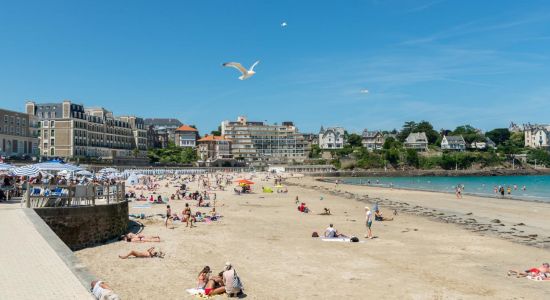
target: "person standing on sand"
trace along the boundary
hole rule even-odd
[[[168,222],[171,217],[172,213],[171,215],[171,210],[170,205],[167,205],[166,213],[165,226],[167,229]]]
[[[365,235],[365,239],[366,238],[372,239],[373,237],[371,228],[372,224],[372,213],[369,208],[370,207],[365,207],[366,220],[367,234]]]

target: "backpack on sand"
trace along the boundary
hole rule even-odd
[[[241,281],[238,275],[237,274],[236,270],[234,270],[234,274],[232,286],[234,289],[238,289],[243,290],[243,286]]]

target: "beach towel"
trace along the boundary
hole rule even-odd
[[[322,238],[321,240],[325,242],[347,242],[351,243],[351,242],[350,238]],[[359,241],[359,243],[363,243],[366,241]]]
[[[151,208],[151,205],[144,204],[146,205],[137,205],[133,206],[133,208],[137,208],[144,209]]]
[[[204,293],[204,289],[191,288],[186,290],[190,295],[193,295],[199,298],[205,299],[209,299],[210,297],[205,295]]]

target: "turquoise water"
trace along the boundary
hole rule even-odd
[[[412,189],[454,193],[457,185],[465,186],[462,193],[496,197],[493,187],[504,186],[506,191],[509,185],[511,189],[511,195],[506,192],[505,196],[520,199],[550,202],[550,175],[530,175],[528,176],[470,176],[448,177],[437,177],[433,176],[425,177],[353,177],[340,179],[345,183],[389,187]],[[522,189],[525,185],[525,190]]]

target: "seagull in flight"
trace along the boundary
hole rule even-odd
[[[256,61],[250,68],[249,70],[248,70],[241,65],[240,63],[234,62],[230,62],[222,64],[222,66],[227,67],[231,67],[235,68],[241,72],[242,74],[243,75],[239,77],[240,80],[244,80],[249,78],[253,76],[256,72],[253,70],[254,68],[260,61]]]
[[[369,92],[369,90],[367,89],[362,89],[361,88],[360,93],[364,94],[368,94]]]
[[[286,26],[288,25],[286,21],[284,21],[279,25],[284,28],[284,27],[288,27]]]

